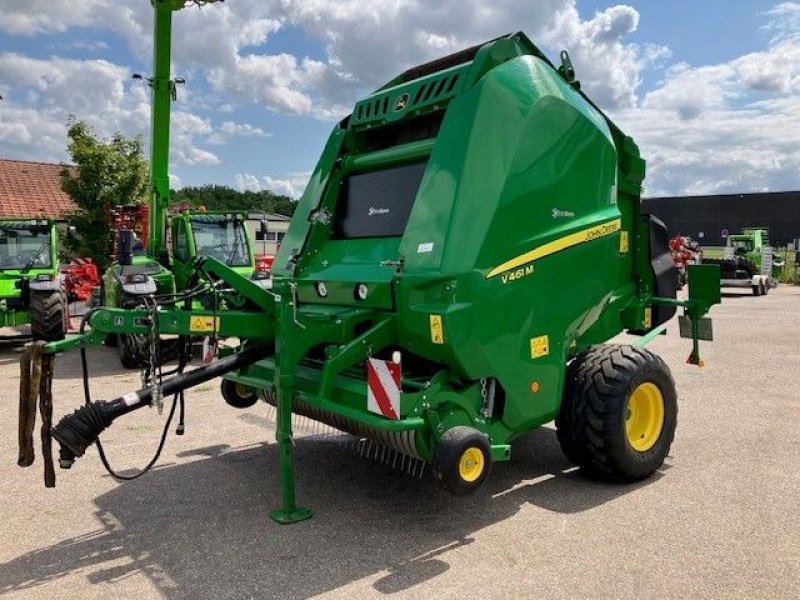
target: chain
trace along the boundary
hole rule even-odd
[[[148,339],[148,365],[146,375],[145,387],[149,387],[151,391],[151,406],[156,406],[159,415],[163,414],[163,397],[160,383],[157,373],[159,353],[158,308],[157,302],[154,299],[150,298],[145,301],[145,305],[148,311],[148,316],[151,327]]]
[[[486,378],[480,378],[480,384],[481,388],[480,392],[482,400],[482,404],[481,413],[484,418],[490,418],[494,411],[494,379],[491,384],[491,391],[489,389],[488,383]]]

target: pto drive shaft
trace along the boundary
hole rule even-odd
[[[71,467],[75,459],[82,456],[87,448],[96,441],[99,435],[118,417],[151,404],[153,389],[144,388],[135,392],[129,393],[109,401],[101,401],[88,404],[78,409],[70,415],[64,416],[52,430],[52,437],[56,439],[60,445],[59,462],[61,468],[67,469]],[[257,345],[223,358],[211,364],[168,379],[161,387],[161,393],[165,396],[172,395],[205,382],[234,370],[248,366],[264,358],[272,352],[272,345]]]

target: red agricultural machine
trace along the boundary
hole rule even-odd
[[[68,302],[82,301],[83,302],[88,301],[92,296],[92,289],[100,286],[101,282],[99,270],[98,266],[92,259],[84,258],[71,259],[68,264],[61,267],[60,272],[64,280],[64,284]]]
[[[672,258],[678,271],[678,284],[681,289],[686,284],[687,278],[687,265],[692,264],[700,264],[702,259],[702,250],[698,242],[687,236],[679,235],[672,237],[669,241],[669,247]]]

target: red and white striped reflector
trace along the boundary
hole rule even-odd
[[[394,420],[399,419],[400,409],[400,386],[401,372],[400,365],[393,362],[369,358],[367,364],[368,410]]]

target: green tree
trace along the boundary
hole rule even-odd
[[[186,187],[180,190],[170,192],[172,203],[178,205],[186,203],[192,206],[203,206],[212,211],[221,210],[230,210],[275,213],[287,216],[292,216],[296,207],[297,202],[289,197],[278,195],[266,190],[258,191],[238,191],[230,187],[217,185],[206,185],[195,187]]]
[[[64,165],[60,173],[62,190],[72,198],[78,208],[68,216],[77,233],[75,237],[65,240],[69,252],[76,256],[92,257],[103,270],[109,265],[109,224],[107,220],[108,209],[115,205],[140,203],[145,202],[148,188],[148,165],[144,156],[140,137],[129,139],[118,132],[107,142],[96,137],[89,125],[82,121],[71,123],[68,132],[68,151],[75,166],[71,167]]]

